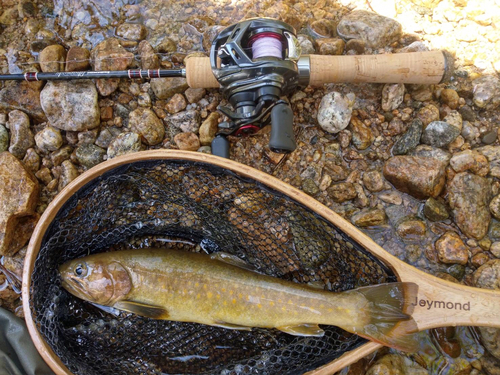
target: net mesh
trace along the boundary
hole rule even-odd
[[[32,275],[31,297],[32,315],[41,334],[63,363],[75,374],[298,374],[318,367],[361,345],[366,340],[332,326],[323,326],[326,333],[323,337],[297,337],[272,329],[254,329],[249,332],[195,324],[150,319],[122,312],[106,311],[71,295],[62,288],[57,272],[58,266],[68,260],[94,253],[132,248],[180,248],[185,250],[209,253],[221,251],[235,255],[249,263],[261,273],[301,283],[322,282],[328,289],[336,292],[373,284],[396,281],[395,276],[388,268],[332,224],[284,194],[274,191],[257,181],[242,177],[228,170],[204,163],[170,160],[154,160],[117,167],[83,187],[64,204],[46,231]]]

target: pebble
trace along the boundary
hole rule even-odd
[[[9,134],[7,130],[4,125],[0,125],[0,153],[5,151],[8,149],[9,145]]]
[[[488,110],[492,110],[497,108],[500,104],[500,79],[496,77],[491,75],[487,75],[476,79],[473,82],[473,98],[474,104],[480,108],[484,108]]]
[[[374,140],[374,137],[370,127],[366,126],[358,117],[352,115],[350,123],[352,132],[352,142],[358,150],[364,150],[371,146]]]
[[[489,250],[496,258],[500,258],[500,242],[497,241],[492,243]]]
[[[461,134],[464,139],[468,141],[473,141],[479,137],[479,132],[476,127],[475,127],[468,121],[463,121],[462,131]]]
[[[413,120],[411,124],[406,133],[404,133],[402,137],[396,141],[391,152],[395,155],[405,155],[409,152],[416,148],[420,141],[422,134],[423,128],[423,124],[421,120],[417,118]]]
[[[360,39],[364,41],[369,48],[381,48],[399,40],[401,36],[402,30],[401,24],[394,20],[387,17],[381,16],[374,13],[362,10],[356,10],[349,13],[340,20],[337,29],[338,34],[345,40],[352,39]]]
[[[179,149],[181,150],[192,151],[197,151],[200,147],[200,141],[198,137],[195,133],[191,132],[185,132],[177,134],[174,138],[174,141]]]
[[[171,98],[174,94],[179,93],[183,93],[188,89],[188,85],[186,79],[182,77],[177,77],[173,78],[155,78],[151,79],[151,88],[158,99],[163,100]]]
[[[355,214],[351,218],[351,222],[355,225],[359,227],[366,227],[384,225],[387,221],[387,217],[385,211],[381,209],[368,209]]]
[[[335,134],[346,128],[349,124],[351,119],[352,110],[355,100],[355,96],[351,93],[344,96],[344,95],[338,92],[332,92],[323,96],[318,110],[317,119],[319,124],[324,131]]]
[[[165,129],[163,123],[151,109],[141,107],[129,113],[129,126],[132,131],[140,135],[141,137],[147,145],[155,145],[161,143],[165,136]]]
[[[87,168],[91,168],[96,165],[100,163],[104,160],[104,156],[106,155],[106,150],[100,147],[93,144],[82,144],[76,148],[76,157],[79,164]]]
[[[34,213],[38,202],[39,190],[39,185],[37,180],[14,155],[8,152],[4,152],[0,154],[0,207],[3,207],[0,211],[0,255],[9,256],[13,255],[23,247],[29,239],[39,217]]]
[[[203,88],[188,88],[184,93],[185,96],[189,103],[194,104],[192,103],[196,103],[202,99],[206,94],[206,90]]]
[[[348,175],[348,171],[347,170],[344,166],[336,164],[335,162],[331,161],[326,161],[324,165],[323,174],[329,176],[331,180],[332,181],[336,182],[341,181],[346,179]]]
[[[423,211],[425,217],[434,222],[444,221],[444,220],[448,219],[449,215],[446,205],[444,203],[437,199],[431,197],[426,200]]]
[[[433,158],[429,158],[410,156],[395,156],[386,162],[383,169],[384,177],[394,185],[399,190],[409,194],[419,199],[430,197],[437,197],[441,192],[445,184],[445,168],[442,162]]]
[[[62,130],[77,131],[82,131],[95,128],[100,125],[100,112],[98,104],[98,95],[95,84],[90,80],[75,80],[71,81],[48,81],[40,95],[41,105],[49,121],[50,125]]]
[[[384,188],[384,179],[382,173],[376,170],[371,170],[373,171],[368,171],[363,174],[363,183],[366,189],[370,191],[371,192],[378,192],[383,190]]]
[[[58,191],[60,191],[65,187],[79,175],[78,171],[75,165],[69,160],[65,160],[61,165],[62,168],[60,177],[59,178]]]
[[[40,166],[40,157],[34,148],[29,148],[26,152],[26,153],[22,161],[26,168],[32,172],[32,173],[36,173],[39,170]]]
[[[441,96],[440,96],[442,103],[446,104],[449,107],[454,110],[458,108],[460,98],[457,92],[453,89],[443,89],[441,92]]]
[[[38,148],[44,152],[48,152],[57,150],[61,147],[63,143],[63,139],[59,130],[49,125],[42,130],[37,133],[34,138],[36,144]]]
[[[468,171],[483,177],[487,175],[489,171],[489,164],[487,159],[485,156],[474,150],[466,150],[461,152],[455,153],[450,160],[450,165],[454,171],[458,173]]]
[[[318,186],[312,178],[306,178],[302,181],[302,185],[301,187],[304,192],[309,195],[314,196],[319,193],[320,190]]]
[[[299,34],[297,37],[299,44],[301,48],[302,54],[313,54],[316,52],[313,41],[312,42],[308,35]]]
[[[498,220],[500,220],[500,194],[498,195],[496,195],[491,201],[489,205],[489,208],[492,215]]]
[[[419,102],[424,102],[429,101],[433,99],[433,95],[432,91],[430,87],[426,85],[419,85],[418,88],[413,90],[411,94],[412,99]]]
[[[445,121],[434,121],[429,124],[425,128],[422,133],[421,141],[426,144],[436,147],[444,147],[448,145],[456,139],[461,132],[461,130]]]
[[[180,112],[169,117],[165,119],[168,124],[172,127],[182,130],[184,132],[189,132],[198,133],[200,125],[200,120],[201,120],[199,111],[191,109],[186,111]]]
[[[461,114],[463,120],[466,121],[474,122],[476,120],[476,116],[475,113],[470,106],[466,105],[464,105],[459,109],[459,113]]]
[[[186,100],[182,94],[178,93],[173,95],[173,96],[169,101],[166,106],[167,111],[171,114],[174,114],[179,112],[183,110],[187,107],[187,103]]]
[[[57,166],[61,165],[63,161],[69,159],[73,151],[72,147],[68,145],[69,146],[64,146],[59,149],[59,150],[55,151],[50,154],[50,158],[53,165],[53,166]]]
[[[47,119],[42,109],[40,101],[40,93],[43,86],[43,82],[30,82],[22,81],[20,82],[16,82],[0,90],[0,110],[6,111],[21,110],[30,116],[34,121],[43,122],[47,120]]]
[[[387,354],[381,358],[376,361],[368,370],[365,375],[429,375],[429,372],[413,360],[403,355],[399,354]]]
[[[418,111],[417,116],[422,122],[425,128],[428,124],[429,124],[434,121],[438,121],[440,118],[439,109],[435,106],[431,104],[428,104],[422,108]]]
[[[451,154],[449,152],[439,148],[435,148],[431,146],[425,145],[418,145],[415,149],[410,152],[410,155],[419,157],[430,158],[440,161],[445,167],[451,158]]]
[[[225,29],[225,26],[215,25],[207,27],[203,33],[203,40],[202,44],[204,49],[206,52],[210,52],[211,46],[211,45],[213,41],[221,31]],[[168,52],[175,52],[177,48],[175,46],[173,50]],[[162,43],[165,43],[165,39],[169,40],[167,39],[169,38],[165,38]],[[173,44],[174,42],[170,40]]]
[[[409,218],[405,218],[398,223],[396,228],[396,232],[400,238],[404,241],[419,241],[423,239],[427,231],[426,226],[424,221],[411,217],[407,217]]]
[[[152,69],[160,69],[160,64],[158,56],[151,45],[147,40],[142,40],[138,46],[138,52],[141,57],[141,69],[145,70]]]
[[[113,140],[111,142],[107,150],[107,155],[109,159],[122,155],[140,151],[142,146],[141,139],[140,135],[136,133],[132,132],[126,132],[120,134]]]
[[[39,58],[40,65],[42,72],[62,72],[65,70],[66,52],[63,46],[55,44],[47,47],[43,49],[40,53]]]
[[[66,58],[66,64],[65,69],[67,72],[78,71],[84,71],[88,69],[90,65],[90,51],[85,48],[74,46],[68,50]]]
[[[199,136],[201,145],[207,146],[210,145],[216,134],[218,130],[218,121],[220,116],[218,112],[213,112],[204,120],[199,129]]]
[[[10,143],[9,152],[19,159],[23,159],[25,155],[27,150],[35,145],[34,137],[31,131],[30,126],[30,122],[29,118],[27,114],[23,112],[18,110],[14,110],[9,113],[9,120],[8,122],[11,135],[10,138]]]
[[[397,109],[403,101],[405,88],[403,83],[399,83],[397,84],[385,84],[382,91],[382,109],[385,111],[391,111]]]
[[[104,128],[99,134],[95,142],[96,145],[102,148],[103,148],[107,149],[112,140],[119,134],[122,132],[120,129],[114,127],[110,127],[108,128]]]
[[[441,262],[447,264],[459,264],[466,265],[469,257],[468,250],[466,246],[461,239],[459,235],[454,232],[447,232],[443,235],[436,241],[435,246],[440,263]]]
[[[497,139],[498,135],[496,128],[495,130],[491,130],[482,135],[481,140],[483,144],[489,145],[495,143]]]
[[[117,27],[116,31],[116,35],[122,38],[135,41],[141,41],[146,37],[147,33],[146,27],[142,24],[138,23],[123,23]]]
[[[360,55],[364,53],[366,48],[366,44],[363,40],[359,39],[351,39],[346,42],[345,50],[348,52],[348,55],[350,51],[357,55]]]
[[[486,235],[491,218],[488,206],[490,198],[491,190],[490,182],[485,178],[467,172],[463,172],[457,174],[449,184],[448,189],[448,199],[450,207],[453,211],[455,222],[464,234],[475,239],[481,239]]]
[[[45,167],[41,169],[34,175],[40,180],[40,181],[46,185],[53,179],[52,175],[49,169]]]
[[[317,49],[320,55],[342,55],[345,47],[345,43],[342,39],[334,38],[323,38],[321,39],[316,39]]]
[[[353,183],[347,182],[340,182],[342,183],[337,183],[330,186],[327,190],[327,192],[331,199],[338,203],[341,203],[350,200],[355,199],[358,195],[355,187]]]

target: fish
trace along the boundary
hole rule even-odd
[[[312,285],[296,283],[255,272],[250,265],[235,256],[221,252],[210,254],[195,253],[174,249],[132,249],[94,254],[68,261],[58,267],[62,287],[76,297],[95,304],[107,306],[149,318],[203,324],[231,329],[250,330],[254,327],[276,329],[297,336],[323,336],[324,332],[318,325],[333,325],[373,341],[404,351],[416,352],[416,324],[411,315],[418,288],[415,283],[399,282],[374,285],[340,292],[327,291]]]

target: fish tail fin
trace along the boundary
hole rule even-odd
[[[414,283],[402,282],[393,283],[383,284],[360,288],[355,290],[363,295],[368,302],[368,307],[366,310],[368,318],[368,322],[365,320],[363,324],[354,328],[356,334],[368,339],[396,349],[408,352],[414,352],[418,350],[418,345],[419,341],[417,337],[418,327],[411,315],[415,306],[411,303],[416,300],[418,289],[418,285]]]

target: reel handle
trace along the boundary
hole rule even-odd
[[[328,83],[355,82],[386,83],[435,84],[448,81],[453,72],[453,58],[447,51],[429,51],[420,52],[374,55],[343,55],[339,56],[323,55],[304,55],[299,62],[302,70],[309,63],[309,85],[316,86]],[[192,88],[219,88],[220,86],[212,72],[209,57],[193,57],[186,59],[186,76],[188,85]]]
[[[290,153],[296,149],[296,144],[293,129],[293,112],[289,105],[281,103],[273,107],[271,114],[271,130],[269,144],[271,151],[278,153]]]

